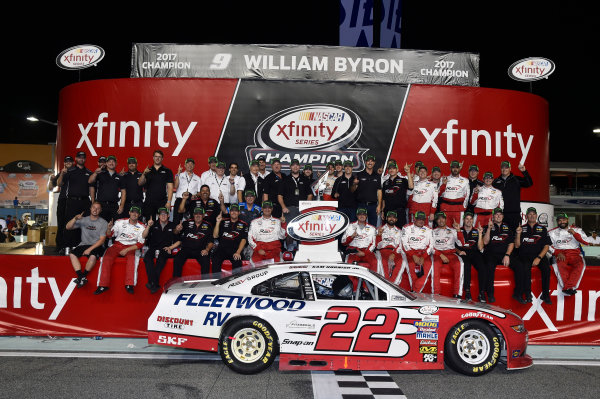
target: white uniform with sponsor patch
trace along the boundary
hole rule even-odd
[[[123,218],[125,219],[120,219],[115,222],[112,229],[112,237],[118,242],[124,245],[129,246],[134,245],[139,243],[143,244],[146,240],[141,236],[146,226],[139,221],[134,224],[129,223],[129,218]]]
[[[257,242],[272,242],[281,240],[285,238],[285,230],[282,228],[280,219],[269,217],[271,218],[260,217],[253,220],[250,225],[248,235],[248,243],[253,249],[257,247]]]

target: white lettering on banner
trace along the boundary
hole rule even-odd
[[[299,56],[251,55],[245,54],[244,57],[246,68],[253,70],[287,70],[310,71],[329,71],[329,58],[324,56],[320,57],[314,56]],[[369,58],[334,57],[333,62],[335,72],[344,72],[350,70],[353,72],[389,74],[403,74],[403,60],[379,58],[375,59]]]
[[[150,147],[151,145],[153,132],[152,127],[156,127],[156,141],[159,146],[164,148],[169,147],[169,142],[165,138],[167,132],[166,128],[171,127],[172,133],[175,138],[177,145],[171,156],[178,156],[199,122],[192,120],[183,134],[178,121],[165,121],[165,113],[159,113],[157,121],[144,121],[144,147]],[[93,157],[97,155],[96,148],[100,148],[106,145],[103,135],[105,127],[109,127],[109,137],[107,147],[112,148],[116,147],[116,136],[117,121],[106,121],[109,115],[106,111],[99,114],[96,122],[89,122],[86,126],[82,123],[78,124],[81,136],[76,148],[80,148],[85,144]],[[140,124],[136,121],[119,121],[119,147],[126,147],[127,130],[131,130],[133,135],[133,147],[140,147],[140,139],[141,131]],[[95,126],[96,134],[96,146],[94,147],[90,138],[90,134]]]
[[[538,297],[534,296],[534,298],[530,308],[522,318],[524,320],[530,320],[536,312],[538,313],[550,331],[556,332],[558,330],[542,306],[541,293]],[[599,297],[600,299],[600,291],[588,290],[588,313],[587,320],[592,322],[596,320],[596,304]],[[556,312],[555,321],[564,321],[564,311],[565,297],[561,290],[555,290],[550,294],[557,297]],[[574,321],[581,321],[583,297],[583,291],[578,291],[574,299]]]
[[[484,138],[486,156],[492,156],[492,137],[487,130],[475,129],[471,129],[471,153],[467,154],[468,148],[468,129],[459,129],[456,127],[459,122],[455,119],[449,119],[445,128],[435,128],[430,132],[426,127],[419,127],[420,131],[426,140],[418,153],[425,154],[430,147],[443,164],[448,162],[445,156],[454,154],[453,142],[454,136],[460,133],[460,155],[467,155],[478,156],[480,137]],[[503,157],[502,149],[503,135],[505,138],[506,155],[511,158],[517,158],[518,154],[513,149],[513,139],[517,137],[521,156],[519,163],[524,165],[530,150],[534,137],[534,135],[528,135],[527,142],[524,141],[524,134],[512,131],[512,124],[507,124],[505,132],[495,131],[495,157]],[[440,133],[446,134],[446,150],[445,154],[439,149],[436,139]]]
[[[32,308],[39,310],[44,309],[45,304],[39,302],[39,293],[40,285],[46,283],[46,279],[50,287],[55,303],[55,307],[47,320],[56,320],[73,291],[76,285],[70,280],[62,295],[54,277],[47,277],[49,278],[40,277],[38,267],[31,269],[31,275],[26,278],[26,283],[31,284],[30,297],[30,303]],[[13,308],[17,309],[21,307],[22,277],[14,277]],[[0,308],[8,308],[8,288],[6,280],[0,276]]]

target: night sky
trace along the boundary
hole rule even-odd
[[[4,75],[2,118],[4,125],[0,135],[0,143],[46,143],[55,141],[56,128],[42,123],[32,124],[24,119],[31,114],[52,121],[57,119],[59,90],[67,85],[86,80],[130,77],[131,43],[140,42],[184,43],[221,43],[244,44],[248,43],[337,45],[339,12],[337,0],[306,1],[289,1],[231,2],[198,2],[198,6],[189,7],[187,2],[164,4],[163,8],[146,6],[142,10],[118,8],[99,3],[92,9],[64,10],[16,7],[3,12],[6,20],[15,20],[14,27],[3,23]],[[517,60],[528,57],[544,57],[555,61],[556,71],[546,80],[534,82],[531,86],[533,93],[544,97],[550,104],[550,161],[598,161],[597,151],[600,146],[600,134],[592,134],[592,128],[600,128],[600,82],[595,61],[600,44],[597,22],[592,20],[595,13],[589,8],[548,8],[549,2],[527,5],[511,2],[440,2],[437,8],[430,2],[403,0],[401,48],[474,52],[480,54],[481,86],[524,91],[530,91],[530,84],[512,80],[507,73],[508,67]],[[62,70],[55,65],[56,56],[65,49],[78,44],[96,44],[106,51],[105,57],[98,65],[78,72]]]

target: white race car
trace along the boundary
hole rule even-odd
[[[435,295],[415,294],[402,290],[364,267],[340,263],[314,263],[282,263],[249,270],[217,280],[178,281],[167,287],[148,322],[149,343],[220,353],[225,364],[235,371],[247,374],[259,372],[269,367],[279,354],[279,369],[294,370],[379,370],[443,369],[445,363],[458,372],[470,375],[481,375],[495,367],[500,358],[506,356],[506,369],[520,369],[532,366],[532,358],[526,354],[528,336],[521,318],[508,310]]]

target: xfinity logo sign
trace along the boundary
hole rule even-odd
[[[287,227],[288,234],[293,238],[297,240],[314,242],[321,241],[325,241],[336,237],[344,232],[348,226],[349,220],[347,216],[342,212],[331,210],[317,210],[301,214],[292,220]]]
[[[93,45],[78,45],[65,50],[58,55],[56,61],[58,67],[65,69],[72,70],[83,69],[94,66],[103,59],[105,52],[101,47]]]
[[[432,150],[442,163],[448,163],[446,156],[455,154],[476,156],[480,155],[493,156],[503,159],[507,157],[519,159],[519,163],[524,165],[534,139],[533,135],[513,131],[513,124],[508,124],[504,130],[492,132],[484,129],[469,129],[460,127],[458,119],[450,119],[445,127],[437,127],[433,128],[419,127],[419,130],[425,139],[425,142],[418,152],[422,155]],[[454,136],[459,138],[459,148],[454,147]],[[445,140],[445,152],[440,149]],[[440,134],[446,135],[446,139],[440,138]]]
[[[508,75],[513,79],[519,81],[524,81],[526,82],[547,79],[549,75],[553,73],[555,69],[555,65],[550,59],[536,57],[534,58],[528,58],[517,61],[510,66],[508,70]]]

